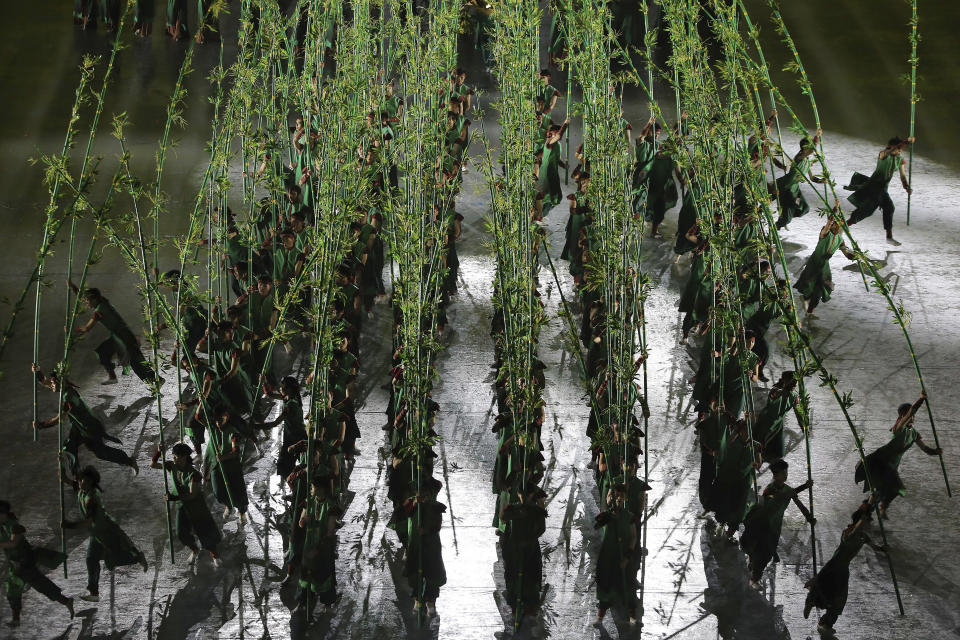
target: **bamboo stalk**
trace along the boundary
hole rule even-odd
[[[135,219],[143,273],[148,274],[147,254],[138,202],[139,193],[129,165],[129,152],[126,146],[124,131],[126,120],[122,117],[116,117],[114,125],[114,133],[120,144],[121,152],[121,164],[127,184],[127,189],[131,197],[131,202]],[[143,286],[147,291],[147,316],[152,354],[153,369],[159,377],[160,369],[159,347],[157,333],[154,326],[156,315],[155,305],[153,295],[145,281]],[[159,438],[163,443],[163,431],[162,396],[159,389],[159,383],[155,383],[152,390],[156,403]],[[168,543],[171,564],[175,564],[173,541],[172,523],[169,503],[164,500],[164,507],[168,537]],[[163,469],[164,491],[166,496],[169,492],[169,481],[165,463]]]
[[[820,371],[823,384],[829,387],[837,401],[854,438],[861,464],[864,470],[865,480],[868,487],[872,493],[873,487],[866,458],[862,444],[862,440],[848,412],[848,404],[837,390],[835,377],[831,375],[825,367],[821,358],[812,347],[808,337],[802,332],[796,332]],[[904,615],[904,609],[891,554],[886,553],[900,615]],[[885,530],[882,522],[883,518],[878,516],[877,520],[884,546],[887,545]]]
[[[911,46],[911,55],[909,61],[911,68],[910,84],[911,84],[909,137],[912,141],[915,137],[916,105],[918,98],[916,89],[917,85],[917,68],[918,64],[917,47],[919,39],[918,26],[918,13],[917,0],[911,0],[911,14],[909,39]],[[912,168],[915,143],[911,142],[909,148],[908,173],[908,180],[911,190],[907,195],[906,225],[910,225],[911,202],[912,192]]]

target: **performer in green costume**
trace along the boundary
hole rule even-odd
[[[634,515],[626,508],[627,490],[625,485],[617,484],[610,491],[609,507],[596,517],[595,527],[603,529],[600,553],[597,562],[596,584],[598,604],[598,611],[595,624],[600,625],[608,609],[615,604],[623,605],[627,610],[632,625],[637,623],[636,613],[637,603],[636,590],[639,586],[636,577],[640,560],[646,551],[639,546],[639,538]]]
[[[63,529],[73,529],[82,528],[88,530],[89,538],[86,556],[86,566],[88,575],[87,594],[81,595],[81,599],[90,602],[99,602],[99,580],[102,561],[110,572],[117,567],[139,564],[145,573],[148,568],[145,556],[135,545],[119,525],[106,511],[103,505],[100,484],[100,473],[92,466],[87,466],[80,473],[77,481],[73,483],[77,496],[81,519],[73,521],[65,519],[62,523]]]
[[[500,519],[505,526],[500,539],[504,562],[504,579],[506,587],[508,603],[512,610],[520,609],[524,615],[534,615],[539,608],[543,574],[542,554],[539,543],[539,537],[545,532],[547,513],[544,506],[545,494],[536,483],[528,480],[527,489],[518,493],[519,502],[505,505],[500,512]]]
[[[876,551],[886,553],[886,547],[875,544],[862,530],[865,521],[869,520],[872,504],[866,500],[853,515],[852,522],[843,532],[840,544],[829,561],[824,565],[819,574],[808,581],[805,586],[809,590],[804,607],[804,617],[808,618],[810,612],[814,606],[825,611],[818,621],[818,630],[822,634],[832,637],[834,632],[833,626],[845,607],[848,593],[849,573],[849,565],[865,544]]]
[[[3,549],[7,562],[7,577],[4,585],[13,618],[6,625],[13,628],[20,627],[23,595],[26,586],[30,586],[50,600],[64,605],[69,610],[71,620],[74,616],[73,599],[63,595],[61,589],[42,573],[37,564],[41,564],[48,568],[54,568],[65,560],[64,554],[46,549],[33,547],[25,538],[26,529],[21,525],[12,510],[9,502],[0,499],[0,549]]]
[[[697,244],[696,239],[691,239],[690,235],[698,223],[696,198],[695,194],[698,187],[693,169],[686,169],[686,175],[678,171],[678,177],[683,188],[682,204],[678,214],[678,218],[676,238],[674,249],[676,256],[675,262],[680,260],[680,256],[689,252],[696,248]],[[696,233],[693,238],[700,234]]]
[[[62,450],[67,456],[68,471],[75,476],[79,469],[79,449],[82,444],[99,459],[130,467],[138,474],[139,468],[136,460],[121,450],[110,446],[107,441],[120,444],[120,440],[108,434],[101,420],[94,416],[74,385],[69,380],[64,384],[57,373],[52,373],[46,379],[35,363],[32,368],[39,384],[60,395],[62,386],[63,401],[60,412],[48,420],[35,422],[34,427],[39,430],[55,427],[62,418],[67,420],[67,435],[62,445]]]
[[[200,544],[210,555],[215,567],[219,567],[219,559],[217,555],[217,547],[223,537],[211,514],[202,491],[203,479],[201,473],[194,467],[191,447],[184,443],[178,443],[172,447],[173,461],[161,460],[162,450],[159,445],[153,456],[150,468],[159,469],[166,468],[171,483],[170,492],[165,495],[166,501],[179,503],[176,519],[176,532],[178,540],[191,551],[189,563],[194,563],[199,554],[198,539]]]
[[[300,512],[298,527],[303,530],[302,541],[302,553],[300,561],[300,574],[296,596],[297,606],[293,611],[294,619],[301,617],[304,610],[307,617],[311,617],[317,601],[329,607],[335,603],[337,598],[336,569],[337,530],[340,510],[330,492],[329,477],[314,477],[311,483],[311,492]]]
[[[83,299],[93,313],[89,321],[84,325],[76,329],[77,333],[84,334],[91,330],[98,322],[110,333],[110,337],[99,345],[95,350],[101,364],[109,376],[103,384],[110,384],[118,382],[113,361],[115,355],[123,365],[128,364],[143,382],[158,384],[162,382],[147,362],[141,351],[137,338],[123,319],[97,288],[89,288],[83,291]],[[69,286],[76,295],[80,293],[78,288],[70,281]]]
[[[561,95],[559,90],[552,86],[551,81],[552,75],[549,69],[542,69],[539,75],[542,85],[538,90],[536,100],[542,100],[543,104],[543,113],[550,114],[554,108],[558,99]]]
[[[99,11],[103,20],[107,32],[115,32],[119,26],[120,12],[120,0],[99,0]]]
[[[143,37],[151,36],[152,31],[152,26],[154,11],[154,0],[137,0],[135,7],[134,24],[134,34]]]
[[[432,616],[436,614],[435,604],[440,588],[447,580],[442,554],[442,547],[439,533],[442,525],[443,515],[447,507],[435,499],[443,484],[431,477],[422,481],[419,493],[406,503],[408,533],[407,560],[404,570],[404,574],[414,595],[414,611],[425,605],[427,615]]]
[[[889,140],[888,144],[878,155],[877,164],[873,174],[869,177],[855,172],[850,181],[844,188],[854,192],[847,199],[856,207],[847,221],[847,225],[852,225],[872,215],[878,207],[883,215],[883,223],[888,243],[897,246],[901,244],[893,238],[892,227],[895,208],[888,192],[889,183],[895,173],[899,172],[902,186],[908,194],[912,193],[902,156],[903,149],[914,143],[914,138],[903,139],[896,137]]]
[[[244,526],[247,521],[247,513],[248,499],[243,471],[242,447],[246,439],[237,423],[238,418],[222,405],[212,409],[214,419],[210,434],[210,439],[207,443],[203,463],[203,476],[210,479],[215,499],[224,506],[223,516],[225,520],[232,516],[234,510],[239,511],[239,525]]]
[[[167,0],[167,19],[166,28],[168,35],[177,40],[185,39],[189,35],[188,28],[187,8],[188,0]]]
[[[74,11],[73,9],[74,24],[80,26],[84,29],[96,29],[97,23],[97,8],[98,0],[74,0]]]
[[[672,145],[665,142],[656,152],[651,162],[646,176],[647,186],[647,193],[645,213],[645,220],[651,223],[650,237],[660,237],[659,228],[665,216],[665,212],[675,206],[678,199],[677,188],[674,179],[677,165],[673,158]]]
[[[806,262],[802,271],[794,286],[807,303],[806,310],[808,314],[812,314],[815,308],[822,302],[829,301],[834,287],[829,261],[833,254],[839,249],[849,260],[855,260],[855,256],[847,248],[843,240],[840,223],[831,219],[825,224],[820,233],[818,242],[813,252]]]
[[[812,486],[812,480],[794,488],[787,485],[788,465],[785,460],[778,460],[769,466],[774,480],[764,489],[759,502],[752,506],[745,519],[745,529],[741,539],[741,548],[749,557],[750,585],[757,589],[764,570],[771,560],[780,561],[776,551],[779,541],[784,514],[791,501],[795,503],[809,523],[816,523],[808,509],[799,501],[797,494]]]
[[[776,225],[778,229],[786,229],[790,222],[795,218],[801,217],[809,211],[809,205],[800,189],[805,177],[816,183],[822,183],[823,179],[813,175],[807,176],[811,163],[810,156],[814,153],[820,137],[819,129],[812,141],[808,138],[803,138],[800,142],[800,151],[794,156],[789,170],[768,187],[771,198],[777,200],[779,208],[779,215]]]
[[[259,425],[264,430],[270,429],[282,423],[281,445],[276,467],[278,475],[282,478],[287,478],[297,465],[297,454],[293,450],[294,445],[306,440],[307,434],[303,418],[303,409],[298,380],[292,376],[287,376],[282,379],[279,392],[275,394],[272,387],[264,387],[270,397],[280,399],[283,403],[281,411],[275,420]]]
[[[731,539],[745,518],[753,471],[759,467],[759,459],[755,454],[755,449],[751,444],[745,421],[741,420],[729,425],[721,437],[720,447],[716,457],[716,475],[711,492],[711,506],[718,523],[726,526],[726,536]]]
[[[548,131],[544,144],[537,152],[537,159],[534,169],[535,175],[538,179],[538,191],[544,193],[543,202],[543,209],[544,213],[560,202],[562,198],[562,193],[558,167],[565,167],[566,163],[562,159],[562,145],[561,141],[570,122],[567,118],[562,126],[552,125]]]
[[[864,482],[864,492],[873,491],[879,501],[877,508],[880,517],[884,517],[891,502],[898,496],[905,495],[906,489],[899,475],[898,469],[903,456],[914,443],[925,453],[930,456],[942,455],[942,449],[927,446],[914,426],[916,413],[926,400],[925,391],[914,404],[904,403],[898,407],[898,418],[891,430],[893,435],[887,443],[865,457],[869,477],[864,471],[863,462],[858,462],[855,471],[855,482]]]
[[[786,414],[797,408],[797,398],[794,390],[798,382],[793,371],[784,371],[779,379],[770,390],[767,403],[758,413],[752,427],[754,439],[760,443],[764,460],[771,463],[783,458],[785,454],[783,425]]]

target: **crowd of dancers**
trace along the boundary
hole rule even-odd
[[[327,372],[326,420],[307,430],[303,400],[308,384],[271,357],[282,301],[299,284],[310,249],[315,210],[309,185],[312,152],[321,134],[297,118],[292,134],[293,162],[260,167],[282,177],[281,209],[265,205],[257,214],[255,247],[246,246],[229,207],[215,212],[215,222],[227,228],[219,248],[230,274],[232,302],[207,309],[175,269],[155,276],[179,307],[180,336],[169,362],[190,382],[176,404],[184,417],[183,439],[168,450],[161,444],[152,454],[149,466],[170,478],[165,498],[175,513],[175,534],[193,564],[205,556],[220,567],[223,523],[236,517],[240,528],[247,523],[248,485],[245,472],[268,432],[280,426],[275,471],[284,484],[285,578],[297,584],[294,620],[309,621],[318,603],[331,608],[337,601],[337,531],[343,524],[346,485],[361,433],[356,420],[361,327],[376,303],[390,298],[385,283],[384,203],[396,190],[398,177],[390,150],[400,135],[404,100],[387,80],[377,109],[367,114],[369,136],[357,150],[358,169],[371,175],[367,206],[349,225],[351,249],[337,269],[334,320],[337,346]],[[779,371],[762,407],[753,407],[754,383],[768,382],[769,336],[793,301],[785,282],[775,276],[770,257],[754,250],[763,232],[748,188],[736,190],[733,223],[740,322],[724,341],[710,328],[720,313],[710,242],[695,207],[699,178],[695,170],[679,170],[683,122],[669,132],[652,118],[635,138],[625,123],[627,141],[635,142],[634,213],[649,223],[649,235],[658,242],[666,215],[680,203],[673,246],[678,262],[689,262],[689,275],[679,297],[682,342],[692,341],[695,354],[691,395],[700,452],[699,500],[715,534],[738,542],[748,559],[750,584],[758,586],[768,565],[776,560],[784,512],[793,503],[811,523],[816,522],[801,498],[813,481],[789,485],[784,424],[789,413],[799,411],[798,371]],[[403,396],[403,310],[394,305],[389,400],[387,409],[389,528],[396,532],[416,611],[431,617],[446,577],[439,534],[446,507],[437,499],[443,484],[434,477],[436,401]],[[101,567],[148,566],[148,560],[108,510],[110,495],[101,488],[101,473],[83,457],[140,471],[138,465],[85,402],[76,383],[33,363],[37,384],[58,395],[59,413],[32,425],[40,431],[63,425],[61,452],[64,482],[76,494],[76,515],[59,524],[88,534],[86,602],[98,602]],[[538,539],[546,528],[543,457],[504,426],[527,409],[514,404],[500,374],[496,382],[498,452],[492,482],[497,504],[494,520],[503,553],[507,599],[521,614],[534,615],[540,607],[543,559]],[[614,434],[615,455],[595,443],[591,458],[601,511],[594,524],[602,533],[596,576],[599,623],[612,606],[624,607],[632,623],[638,621],[637,574],[645,554],[640,535],[650,487],[640,475],[643,435],[637,415]],[[821,608],[820,630],[830,633],[846,602],[850,563],[865,544],[884,552],[865,532],[874,511],[884,519],[892,502],[905,491],[897,466],[913,443],[930,456],[942,451],[925,444],[913,422],[926,397],[899,407],[889,442],[865,457],[854,473],[869,495],[855,510],[830,561],[809,582],[804,614]],[[599,291],[585,276],[591,266],[590,160],[578,149],[561,258],[567,261],[578,299],[585,374],[592,390],[586,436],[593,443],[605,404],[607,310]],[[443,153],[435,163],[444,198],[434,205],[433,223],[444,226],[443,278],[423,331],[441,338],[447,328],[446,308],[457,291],[461,215],[455,211],[467,151],[473,91],[458,68],[440,99],[447,114]],[[19,626],[26,586],[74,611],[74,603],[43,571],[66,561],[60,552],[32,545],[10,502],[0,501],[0,544],[7,558],[6,594],[13,613],[10,625]],[[81,335],[100,325],[110,336],[94,349],[109,384],[117,383],[116,367],[128,368],[152,390],[165,383],[141,349],[135,332],[100,289],[68,284],[90,309],[89,321],[75,330]],[[538,222],[562,201],[563,140],[571,121],[554,113],[561,94],[554,86],[550,69],[543,69],[536,97],[538,192],[532,217]],[[893,204],[887,189],[895,174],[910,193],[901,153],[914,140],[895,138],[879,153],[874,173],[851,177],[849,226],[881,210],[887,241],[893,243]],[[789,165],[771,158],[784,173],[769,186],[781,230],[811,210],[800,186],[823,179],[812,172],[820,133],[804,139]],[[837,250],[852,258],[837,221],[829,218],[794,285],[810,315],[835,290],[829,260]],[[118,25],[119,1],[75,0],[74,18],[84,28]],[[283,344],[311,334],[309,296],[300,296],[286,312]],[[166,32],[175,39],[188,36],[187,2],[169,0]],[[154,2],[136,2],[135,31],[150,36]],[[498,371],[502,365],[504,317],[495,309],[492,330]],[[414,404],[426,408],[430,430],[425,439],[416,434],[410,417]],[[199,2],[196,41],[210,38],[209,2]],[[772,153],[769,139],[748,141],[752,163],[764,162]],[[530,432],[539,445],[544,409],[533,408]],[[766,463],[773,480],[755,496],[756,472]],[[531,386],[543,389],[545,364],[536,358]],[[551,38],[551,61],[564,45],[561,34]],[[210,507],[210,495],[223,511],[219,519]]]

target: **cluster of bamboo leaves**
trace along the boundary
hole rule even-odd
[[[578,109],[583,119],[583,157],[589,161],[590,183],[586,194],[591,210],[592,222],[587,228],[586,287],[598,291],[605,311],[602,339],[605,343],[607,360],[601,379],[588,381],[598,425],[594,446],[602,449],[612,468],[623,469],[621,462],[637,455],[626,436],[632,426],[638,404],[645,406],[644,391],[636,382],[638,355],[645,358],[642,306],[650,283],[640,266],[643,223],[633,215],[631,207],[631,173],[635,154],[628,141],[619,88],[623,83],[635,81],[634,73],[614,73],[614,66],[626,59],[611,25],[612,18],[604,3],[582,2],[568,8],[570,43],[569,61],[582,91],[582,99]]]
[[[489,228],[493,237],[492,246],[496,263],[493,305],[503,313],[503,332],[497,338],[501,364],[498,375],[505,387],[510,407],[510,419],[503,427],[502,440],[512,440],[513,446],[522,448],[521,491],[527,492],[535,459],[540,450],[536,422],[543,405],[542,388],[536,383],[539,335],[546,319],[538,294],[538,254],[543,232],[535,220],[539,207],[534,169],[537,134],[536,100],[539,83],[539,29],[542,13],[533,0],[494,4],[492,11],[494,33],[492,48],[500,97],[494,104],[500,126],[499,153],[493,154],[486,131],[483,138],[487,153],[482,164],[491,198]],[[517,625],[524,608],[514,603]],[[524,591],[522,585],[517,588],[518,595]],[[521,574],[520,580],[531,579]]]
[[[396,403],[403,403],[406,410],[406,431],[401,440],[402,456],[414,458],[412,482],[418,493],[427,470],[425,457],[438,439],[431,434],[434,416],[430,394],[437,373],[436,359],[442,347],[437,330],[442,321],[448,233],[454,217],[454,200],[459,187],[459,171],[454,178],[444,171],[447,151],[445,141],[449,76],[456,65],[456,45],[460,22],[460,6],[450,0],[433,0],[425,11],[414,11],[413,7],[389,0],[383,4],[390,50],[385,58],[398,77],[399,94],[405,99],[396,139],[389,145],[388,159],[398,167],[398,186],[384,203],[388,248],[392,261],[393,304],[396,322],[394,343],[402,373],[396,392]],[[420,536],[419,523],[411,535]]]

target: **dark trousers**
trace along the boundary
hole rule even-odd
[[[696,320],[694,316],[693,312],[687,312],[684,316],[682,323],[682,329],[683,335],[687,335],[696,323]]]
[[[97,459],[118,464],[122,466],[132,466],[132,460],[129,455],[117,448],[108,445],[103,439],[95,438],[88,438],[71,431],[63,447],[64,451],[71,456],[71,470],[75,475],[79,467],[78,456],[79,448],[81,444],[87,447]]]
[[[101,543],[94,538],[90,538],[86,554],[85,560],[88,576],[87,589],[92,594],[99,594],[99,581],[101,569],[101,562],[104,558],[105,554],[105,550]]]
[[[884,229],[888,231],[892,229],[893,215],[895,207],[889,195],[884,191],[879,200],[878,205],[882,212],[883,224]],[[877,205],[872,208],[857,208],[849,217],[848,224],[854,224],[871,216],[876,211]]]
[[[110,338],[99,345],[95,350],[102,366],[109,372],[113,372],[115,367],[113,360],[115,356],[120,356],[125,351],[129,357],[130,365],[136,375],[145,382],[152,382],[156,381],[156,375],[152,368],[148,365],[138,345],[134,344],[126,344],[122,349],[115,339]]]
[[[61,589],[39,570],[35,563],[25,566],[19,566],[14,574],[24,585],[28,585],[52,601],[64,604],[69,601],[62,593]],[[22,598],[23,588],[11,588],[8,582],[7,597],[14,615],[18,617],[22,607]]]
[[[769,345],[764,336],[758,334],[754,345],[752,351],[758,358],[761,372],[769,357]]]
[[[222,536],[215,523],[209,513],[201,514],[197,518],[191,517],[191,509],[182,503],[177,513],[176,524],[176,532],[178,540],[185,546],[196,551],[198,537],[201,546],[208,551],[215,552]],[[205,503],[202,508],[206,509]]]

